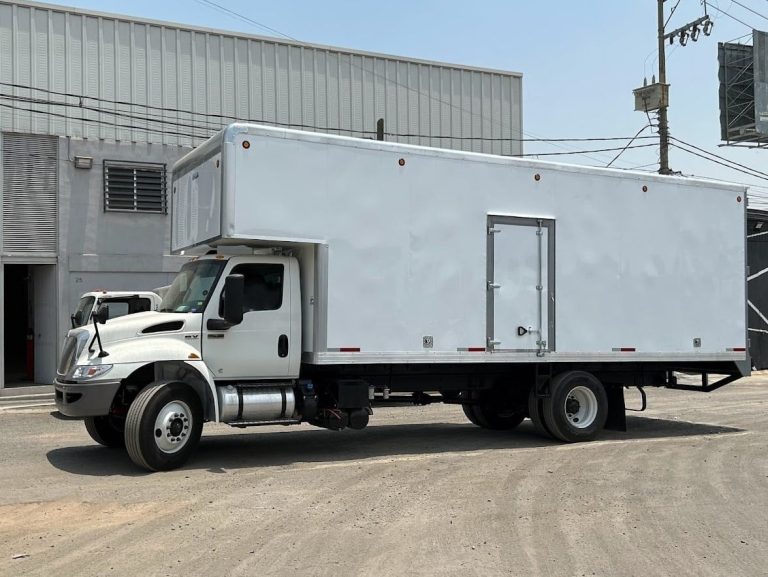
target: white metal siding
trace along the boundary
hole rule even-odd
[[[388,136],[386,140],[501,154],[521,154],[521,77],[514,74],[353,52],[250,36],[246,37],[87,12],[0,0],[0,126],[3,130],[192,146],[234,120],[246,120],[354,136],[374,137],[377,118],[385,117],[385,131],[409,136]]]
[[[56,254],[57,245],[57,138],[53,137],[6,133],[2,135],[3,186],[2,191],[2,254]]]

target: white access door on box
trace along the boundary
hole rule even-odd
[[[540,219],[497,216],[490,216],[488,230],[488,312],[487,316],[489,349],[500,351],[536,352],[541,354],[554,349],[554,221],[550,219]]]

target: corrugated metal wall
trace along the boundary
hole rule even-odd
[[[58,169],[57,152],[58,138],[47,136],[3,133],[2,138],[2,164],[3,168],[2,197],[2,251],[3,255],[14,254],[57,254],[57,181]]]
[[[230,121],[247,120],[373,138],[378,117],[385,119],[387,140],[501,154],[521,154],[521,78],[518,74],[471,69],[325,48],[174,26],[30,3],[0,2],[0,128],[7,130],[115,140],[193,145]]]

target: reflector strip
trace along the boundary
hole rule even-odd
[[[732,348],[727,348],[726,350],[730,352],[746,352],[746,348],[744,347],[734,347]]]
[[[486,348],[484,347],[467,347],[465,348],[457,348],[457,351],[462,352],[486,352]]]
[[[634,347],[620,347],[618,348],[613,348],[612,351],[615,352],[636,352],[636,348]]]
[[[360,352],[360,347],[341,347],[339,348],[328,348],[329,353],[330,352]]]

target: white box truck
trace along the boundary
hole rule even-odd
[[[709,391],[750,373],[746,325],[745,188],[713,182],[436,149],[235,123],[181,159],[174,167],[171,196],[172,251],[200,255],[184,265],[164,297],[160,309],[108,321],[97,313],[93,324],[69,331],[55,386],[58,409],[65,415],[83,417],[93,439],[107,446],[125,446],[135,464],[154,471],[181,466],[197,445],[205,420],[238,426],[308,423],[329,429],[364,428],[376,403],[461,403],[469,421],[483,428],[512,429],[529,417],[541,433],[568,442],[593,439],[604,427],[624,428],[624,387],[665,386]],[[675,370],[702,374],[702,387],[677,384]],[[724,375],[710,383],[709,374]]]

